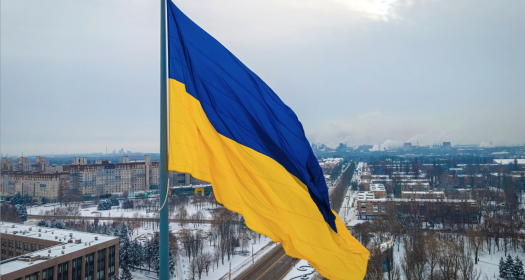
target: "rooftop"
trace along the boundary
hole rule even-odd
[[[370,186],[370,190],[373,191],[385,191],[385,188],[383,184],[371,184]]]
[[[5,275],[26,267],[33,265],[37,265],[62,255],[82,250],[89,246],[97,245],[108,241],[118,239],[118,237],[98,234],[51,228],[41,227],[3,222],[0,225],[0,232],[5,239],[7,235],[20,235],[28,238],[32,238],[55,242],[58,244],[38,251],[32,252],[4,260],[0,262],[0,275]],[[25,258],[28,261],[20,261]],[[30,258],[34,261],[29,261]]]
[[[494,163],[499,164],[507,165],[508,164],[514,164],[516,160],[518,164],[525,164],[525,159],[498,159],[494,159]]]
[[[402,193],[407,193],[424,194],[444,194],[444,192],[442,191],[427,191],[429,192],[421,191],[402,191]]]
[[[185,185],[177,186],[169,187],[173,189],[184,188],[192,188],[194,189],[199,188],[203,188],[210,187],[213,185],[209,184],[202,184],[198,185]]]

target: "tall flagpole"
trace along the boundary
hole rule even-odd
[[[167,148],[167,70],[166,66],[167,62],[166,55],[166,0],[161,0],[161,19],[160,62],[160,107],[160,168],[159,166],[160,180],[159,184],[160,192],[160,205],[163,205],[163,206],[160,210],[159,221],[160,225],[159,232],[160,238],[159,259],[160,263],[159,272],[159,279],[165,280],[169,279],[169,234],[168,205],[164,205],[163,201],[167,204],[167,158],[168,149]]]

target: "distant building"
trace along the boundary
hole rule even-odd
[[[187,173],[181,173],[174,171],[168,171],[168,173],[169,183],[170,187],[178,186],[197,185],[205,185],[210,183],[198,179]]]
[[[361,174],[360,178],[363,179],[370,179],[368,180],[372,179],[372,176],[370,172],[368,171],[363,171]]]
[[[2,158],[2,163],[1,170],[4,171],[13,171],[13,166],[12,159],[10,158]]]
[[[33,197],[44,197],[50,199],[55,199],[59,197],[62,192],[68,192],[69,188],[69,173],[60,172],[52,173],[46,173],[20,172],[13,171],[9,172],[2,172],[2,188],[1,192],[6,195],[13,195],[19,192],[22,195],[27,195]]]
[[[400,182],[402,192],[403,191],[411,191],[426,192],[430,191],[430,185],[427,180],[427,182],[423,182],[413,181],[412,180],[408,181]]]
[[[386,208],[384,202],[387,198],[376,198],[374,192],[368,191],[360,191],[358,194],[357,202],[356,204],[359,215],[359,219],[367,220],[372,216],[383,215],[387,215]]]
[[[501,164],[503,165],[514,164],[516,161],[518,165],[525,165],[525,159],[495,159],[493,160],[495,164]]]
[[[73,163],[73,165],[87,165],[87,158],[85,157],[75,157]]]
[[[198,194],[203,194],[207,196],[211,194],[213,190],[212,185],[210,184],[205,184],[201,185],[194,185],[180,186],[176,186],[169,189],[171,189],[171,193],[172,195],[181,196],[179,195],[192,196]]]
[[[55,164],[52,165],[46,164],[44,172],[49,173],[59,172],[63,172],[63,165],[59,165]]]
[[[451,173],[452,174],[460,175],[463,174],[463,168],[449,168],[449,170]]]
[[[452,149],[451,142],[443,142],[442,147],[442,149],[449,150],[451,150]]]
[[[1,245],[1,254],[0,273],[2,280],[12,280],[29,279],[33,280],[78,279],[111,279],[119,274],[119,237],[72,231],[8,223],[2,223],[0,229],[2,234]]]
[[[442,199],[446,198],[444,192],[440,191],[430,191],[426,192],[420,191],[402,191],[401,194],[401,198],[408,199]]]
[[[360,145],[362,146],[358,146],[356,150],[360,152],[366,152],[371,151],[369,150],[373,148],[373,145]]]
[[[403,151],[412,151],[413,148],[411,143],[404,143],[403,148],[402,147]]]
[[[386,196],[386,192],[385,188],[383,184],[370,184],[370,192],[372,192],[373,193],[375,198],[385,198]]]
[[[360,179],[358,182],[359,190],[364,191],[370,191],[371,179]]]
[[[478,207],[475,200],[449,199],[429,199],[407,198],[376,198],[369,191],[362,195],[360,191],[357,201],[357,208],[359,215],[359,219],[364,220],[368,220],[380,215],[418,215],[423,222],[427,221],[436,220],[451,219],[455,222],[476,223],[478,219]]]
[[[131,161],[129,156],[125,155],[122,159],[122,163],[112,163],[107,160],[98,160],[93,164],[88,164],[87,157],[75,157],[71,165],[50,165],[44,157],[37,156],[35,162],[29,162],[27,158],[19,157],[14,165],[12,158],[2,158],[2,173],[0,179],[0,194],[13,195],[18,192],[36,197],[45,197],[51,199],[73,195],[79,195],[90,198],[98,194],[113,194],[122,196],[124,192],[131,193],[144,193],[159,189],[159,162],[152,162],[150,155],[145,155],[143,161]],[[198,179],[188,174],[169,171],[168,176],[170,186],[191,185],[204,185],[209,183]]]
[[[343,158],[326,158],[319,160],[319,164],[322,169],[324,174],[327,175],[331,175],[333,170],[337,167],[341,167],[339,166],[342,165],[343,161]]]
[[[70,176],[70,188],[72,193],[77,193],[86,196],[91,196],[97,194],[105,194],[144,191],[158,189],[159,181],[159,162],[152,162],[147,154],[143,162],[133,162],[112,164],[107,161],[101,161],[96,164],[81,164],[85,161],[74,161],[78,164],[64,166],[64,172],[69,172]]]

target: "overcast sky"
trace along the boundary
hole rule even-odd
[[[395,145],[407,141],[424,145],[447,141],[458,144],[524,145],[525,136],[525,1],[463,0],[400,1],[386,0],[175,0],[176,4],[193,20],[216,38],[265,81],[299,117],[310,141],[334,146],[338,143]],[[1,148],[4,155],[98,152],[123,148],[130,151],[159,152],[159,0],[1,0]]]

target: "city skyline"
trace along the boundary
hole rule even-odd
[[[525,128],[521,123],[525,118],[523,110],[525,85],[518,75],[524,71],[525,58],[520,50],[525,47],[524,39],[516,35],[525,20],[519,16],[524,4],[515,2],[504,5],[488,1],[468,2],[438,1],[411,4],[404,1],[346,1],[332,0],[327,2],[315,1],[266,2],[264,6],[255,1],[232,1],[228,3],[175,1],[184,12],[225,45],[263,79],[298,116],[311,143],[323,143],[333,147],[342,142],[352,146],[364,144],[398,146],[405,142],[429,145],[445,141],[462,144],[522,145],[525,140]],[[106,148],[158,152],[158,16],[156,3],[126,1],[71,3],[57,0],[44,3],[37,1],[2,1],[1,101],[1,152],[15,155],[75,152],[104,152]]]

